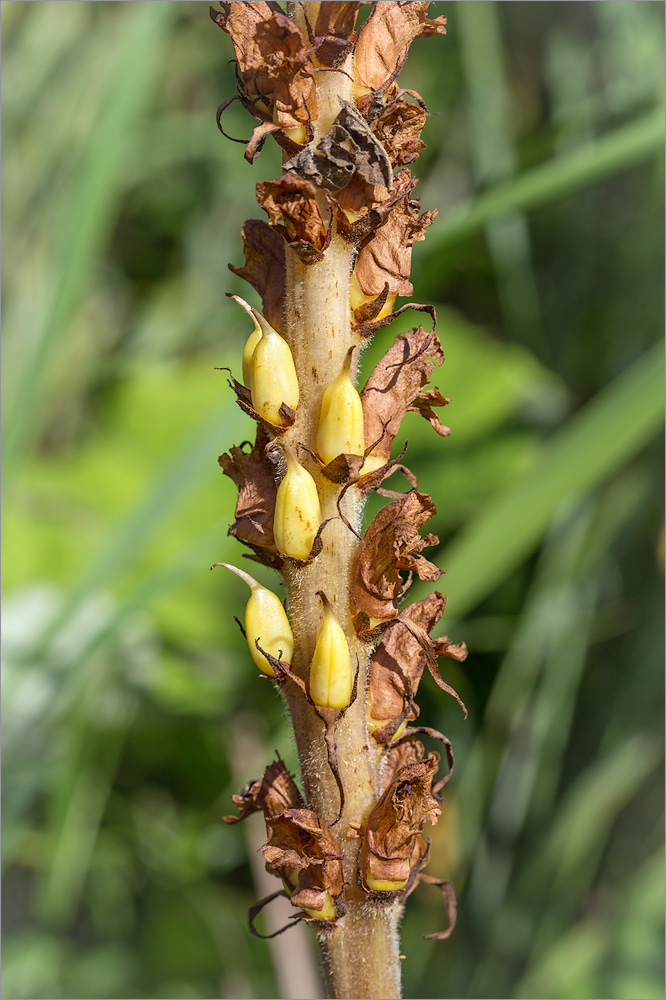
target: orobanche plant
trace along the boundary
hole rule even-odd
[[[251,658],[287,701],[298,747],[303,794],[279,758],[234,798],[239,815],[225,818],[231,824],[261,810],[268,832],[262,855],[294,907],[294,919],[312,922],[320,942],[332,997],[400,997],[399,919],[408,897],[422,882],[440,887],[446,900],[449,927],[431,938],[447,937],[456,918],[452,885],[425,873],[429,851],[422,830],[440,816],[441,795],[454,763],[449,740],[432,728],[410,725],[420,714],[415,699],[426,667],[438,686],[461,701],[439,673],[439,657],[466,658],[466,646],[431,636],[447,602],[439,592],[405,607],[404,599],[413,577],[436,582],[442,571],[421,553],[438,538],[419,533],[437,509],[392,447],[405,412],[421,414],[441,437],[449,433],[435,411],[450,401],[426,384],[443,357],[432,307],[410,303],[393,312],[397,297],[410,295],[411,246],[422,239],[436,212],[421,214],[408,164],[417,159],[428,112],[419,94],[400,88],[397,79],[414,38],[445,34],[445,17],[427,18],[429,2],[383,2],[366,5],[360,2],[290,3],[286,14],[275,2],[227,2],[210,15],[233,41],[240,102],[258,121],[244,153],[252,164],[270,134],[284,150],[283,175],[257,184],[257,198],[269,221],[249,220],[242,230],[245,264],[237,271],[262,298],[262,313],[234,295],[253,323],[242,356],[242,381],[230,378],[239,404],[257,423],[255,445],[233,447],[219,461],[239,490],[231,534],[251,550],[247,557],[278,571],[286,586],[286,603],[244,571],[227,565],[250,589],[244,626]],[[355,386],[362,345],[406,309],[428,312],[430,331],[420,325],[395,339],[360,391]],[[372,490],[389,500],[361,535],[364,500]],[[440,754],[426,751],[419,735],[442,741],[446,765],[440,777]],[[409,492],[392,492],[383,484],[397,471],[408,481]],[[365,6],[372,9],[358,30],[356,17]]]

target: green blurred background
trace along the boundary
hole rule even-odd
[[[245,604],[234,580],[207,569],[215,560],[239,561],[242,548],[227,538],[235,492],[216,464],[217,454],[253,433],[216,366],[239,364],[247,323],[223,295],[232,290],[256,299],[225,266],[242,262],[240,226],[258,211],[253,185],[279,172],[279,152],[269,144],[253,170],[215,128],[215,109],[234,89],[231,42],[210,22],[204,2],[3,2],[4,623],[4,998],[186,998],[302,996],[313,961],[309,932],[268,945],[248,935],[244,912],[257,896],[251,867],[263,826],[225,828],[230,794],[258,774],[276,747],[293,767],[295,754],[285,714],[270,685],[259,681],[231,617]],[[419,171],[422,205],[441,214],[414,256],[415,301],[436,301],[446,361],[435,382],[454,400],[446,415],[453,435],[443,442],[414,417],[405,421],[410,465],[438,504],[436,562],[446,568],[447,633],[471,647],[468,663],[446,669],[471,711],[468,720],[426,680],[421,717],[453,738],[458,763],[433,840],[432,873],[452,878],[459,894],[459,928],[445,944],[420,939],[445,924],[439,895],[425,886],[411,898],[403,926],[405,992],[410,997],[663,998],[662,555],[663,103],[664,11],[662,3],[600,2],[437,3],[432,9],[449,16],[448,38],[416,42],[400,82],[423,93],[431,110]],[[379,334],[365,356],[365,373],[409,319]],[[234,104],[224,120],[227,132],[246,138],[253,122]]]

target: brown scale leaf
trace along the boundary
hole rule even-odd
[[[293,779],[286,768],[282,760],[278,759],[267,767],[262,778],[248,783],[239,795],[233,795],[232,799],[239,811],[239,816],[224,816],[223,821],[228,824],[235,824],[255,812],[261,811],[266,819],[283,813],[289,809],[300,809],[303,804],[301,795]]]
[[[384,224],[392,207],[406,195],[410,196],[417,182],[408,169],[399,170],[393,179],[392,191],[383,186],[374,187],[367,184],[361,176],[355,176],[351,184],[336,195],[334,201],[339,233],[349,242],[358,244],[376,229]]]
[[[306,263],[313,263],[321,259],[330,239],[317,202],[315,186],[308,181],[289,172],[276,179],[262,182],[257,185],[257,198],[262,208],[267,212],[270,222]]]
[[[371,717],[382,722],[410,720],[416,718],[417,712],[413,703],[428,659],[420,643],[403,623],[407,621],[422,627],[429,635],[442,616],[446,603],[446,597],[436,591],[423,600],[411,604],[401,612],[398,621],[387,630],[370,660],[369,687],[368,699]],[[377,730],[375,738],[382,733]]]
[[[261,848],[268,870],[282,878],[289,877],[286,869],[298,869],[298,879],[290,900],[294,906],[312,909],[322,909],[328,892],[336,900],[341,896],[343,887],[342,854],[340,845],[327,826],[314,811],[303,808],[290,808],[279,814],[265,817],[269,836],[268,843]],[[290,872],[292,883],[295,878]]]
[[[229,264],[230,270],[248,282],[258,293],[262,299],[264,316],[274,329],[282,334],[284,327],[284,312],[286,277],[285,244],[279,233],[265,222],[261,220],[247,220],[244,225],[242,231],[245,265],[241,268],[236,268]]]
[[[324,66],[339,66],[344,61],[351,50],[353,42],[351,37],[354,30],[357,11],[363,4],[363,0],[351,2],[340,2],[334,0],[320,4],[314,28],[314,34],[317,40],[322,39],[316,49],[316,55],[320,64]]]
[[[420,554],[424,548],[439,543],[435,535],[420,536],[419,529],[437,512],[430,496],[412,490],[401,498],[387,505],[375,516],[355,553],[352,566],[351,600],[360,620],[362,615],[382,621],[397,617],[397,603],[403,591],[403,582],[398,571],[415,572],[421,580],[434,581],[441,577],[441,570]]]
[[[446,32],[446,16],[441,16],[431,20],[426,17],[430,2],[402,2],[394,0],[385,0],[385,2],[375,4],[372,15],[361,28],[355,50],[354,69],[357,86],[373,91],[384,92],[397,76],[406,58],[409,47],[415,38],[423,36],[427,37]]]
[[[427,108],[417,94],[418,103],[406,100],[403,95],[414,92],[400,91],[400,96],[387,105],[372,124],[372,131],[385,150],[393,165],[404,165],[415,161],[426,144],[419,138],[427,121]]]
[[[398,769],[368,817],[360,858],[361,871],[366,885],[368,877],[397,883],[408,881],[413,862],[422,856],[422,847],[419,841],[421,831],[426,822],[436,823],[441,811],[437,802],[431,793],[432,782],[439,765],[439,754],[429,753],[425,758],[406,764]]]
[[[255,443],[250,452],[243,451],[243,445],[231,447],[230,453],[221,455],[218,461],[224,472],[238,487],[238,495],[235,511],[236,520],[229,530],[228,534],[253,547],[270,548],[274,546],[273,523],[277,488],[275,482],[272,464],[267,457],[265,451],[270,439],[263,425],[258,425]]]
[[[438,215],[435,209],[419,215],[419,201],[410,197],[411,190],[407,189],[403,195],[391,208],[384,223],[370,234],[361,245],[354,269],[360,288],[366,295],[375,296],[380,294],[388,282],[388,293],[403,296],[411,295],[413,291],[410,277],[413,243],[425,240],[425,231]]]
[[[380,778],[380,792],[383,793],[390,785],[401,768],[417,763],[425,757],[425,749],[423,743],[415,738],[401,740],[390,747],[386,754]]]
[[[222,4],[222,12],[210,7],[210,16],[232,39],[246,96],[251,104],[257,100],[270,101],[270,113],[266,116],[271,120],[275,111],[279,128],[295,128],[316,117],[316,94],[312,72],[313,66],[300,31],[294,22],[282,12],[277,3],[230,0]]]
[[[445,360],[439,339],[434,330],[427,332],[420,326],[399,336],[371,373],[360,395],[363,407],[365,442],[367,448],[372,446],[372,454],[387,459],[390,455],[393,439],[398,432],[405,413],[416,412],[426,417],[440,434],[448,433],[432,411],[432,406],[445,405],[448,401],[437,389],[422,391],[434,370]]]

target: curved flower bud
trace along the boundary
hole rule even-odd
[[[364,455],[364,432],[363,409],[360,397],[351,379],[351,364],[354,348],[350,347],[339,374],[325,390],[322,401],[317,439],[317,451],[320,458],[327,464],[341,454]]]
[[[264,650],[276,659],[289,663],[293,655],[294,645],[293,635],[286,612],[278,596],[260,584],[247,573],[229,564],[220,563],[225,567],[237,575],[250,587],[252,592],[246,606],[245,615],[245,630],[251,656],[260,670],[268,676],[274,676],[273,670],[268,660],[256,647],[257,640]]]
[[[353,674],[348,644],[344,633],[325,595],[320,590],[319,594],[324,605],[324,616],[317,632],[315,648],[310,668],[309,687],[310,695],[315,705],[324,708],[343,709],[349,707],[353,686]]]
[[[283,402],[295,411],[299,401],[299,386],[291,351],[287,343],[259,313],[239,296],[232,296],[254,320],[255,328],[246,342],[243,352],[243,380],[250,390],[253,408],[264,418],[274,424],[281,424],[280,409]]]
[[[315,482],[309,472],[301,466],[292,450],[287,446],[282,446],[287,462],[287,471],[278,488],[276,498],[273,531],[276,547],[281,554],[297,559],[308,559],[321,522],[321,510]]]

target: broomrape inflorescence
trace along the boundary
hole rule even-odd
[[[249,220],[243,228],[245,266],[233,269],[261,296],[263,313],[233,295],[254,322],[242,356],[243,382],[230,379],[240,406],[258,423],[252,450],[235,447],[219,461],[238,488],[236,519],[229,532],[252,550],[248,557],[281,572],[287,587],[287,614],[278,596],[235,567],[227,566],[251,587],[244,625],[252,659],[282,690],[293,719],[305,793],[304,797],[279,759],[234,799],[240,815],[224,819],[231,824],[258,810],[264,815],[269,839],[261,852],[295,909],[295,918],[314,922],[319,932],[331,993],[335,997],[400,997],[398,921],[408,895],[421,883],[438,885],[447,903],[449,928],[430,937],[448,937],[455,921],[455,899],[450,883],[425,874],[429,851],[421,830],[440,816],[442,791],[454,765],[450,742],[433,728],[408,726],[420,714],[415,699],[425,667],[440,687],[463,703],[439,674],[438,657],[466,658],[466,647],[432,635],[447,602],[440,592],[401,608],[413,576],[436,582],[442,572],[421,553],[439,539],[419,532],[436,511],[430,496],[419,491],[412,472],[390,453],[405,412],[421,414],[441,437],[449,434],[435,411],[450,401],[426,383],[443,358],[432,307],[409,303],[394,311],[397,298],[411,295],[411,246],[423,239],[437,212],[420,213],[408,164],[418,158],[428,111],[418,93],[399,88],[397,78],[414,38],[445,33],[445,17],[427,18],[429,2],[290,2],[286,15],[276,2],[229,2],[211,9],[211,18],[232,37],[239,92],[218,109],[218,125],[229,102],[238,99],[258,121],[244,156],[252,164],[270,134],[285,151],[282,176],[257,184],[257,198],[269,221]],[[362,344],[408,308],[430,314],[432,330],[419,325],[396,339],[358,393],[356,368]],[[360,537],[363,500],[372,490],[390,499]],[[438,780],[439,754],[425,751],[420,735],[441,741],[449,770]],[[405,493],[389,491],[381,484],[400,470],[411,488]],[[366,5],[371,15],[356,29],[359,10]]]

